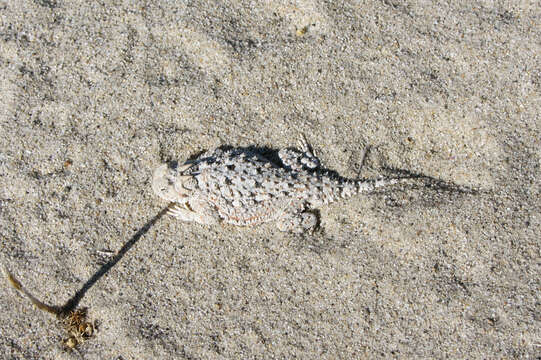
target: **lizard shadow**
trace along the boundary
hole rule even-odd
[[[222,145],[213,150],[226,151],[234,150],[240,152],[238,153],[253,154],[259,156],[269,161],[279,168],[287,168],[279,156],[279,152],[281,149],[272,148],[264,146],[258,146],[252,145],[243,147],[239,147],[230,145]],[[305,168],[304,170],[308,172],[323,172],[327,176],[339,178],[340,176],[336,171],[326,168],[323,164],[318,167],[313,169]],[[197,160],[205,159],[204,155],[208,152],[206,151],[200,151],[188,157],[186,161],[189,162]],[[176,161],[169,161],[168,163],[170,167],[175,167],[180,164]],[[303,151],[295,147],[287,147],[288,150],[296,150],[300,155]]]
[[[388,166],[383,166],[381,169],[388,173],[393,174],[395,178],[403,178],[420,179],[419,185],[438,191],[453,192],[464,194],[478,194],[480,191],[467,186],[457,184],[453,182],[440,179],[416,172],[405,169]],[[279,149],[262,146],[255,146],[237,147],[229,145],[222,145],[215,150],[227,151],[234,150],[248,154],[255,154],[264,158],[279,167],[286,167],[279,155]],[[324,164],[320,164],[317,168],[304,170],[310,172],[319,172],[331,177],[339,179],[346,179],[336,171],[328,168]],[[202,157],[208,151],[201,151],[194,154],[187,159],[188,162],[202,159]],[[177,161],[169,161],[170,167],[175,167],[179,165]],[[349,180],[354,180],[369,179],[363,177],[359,177]],[[294,147],[287,147],[287,149],[293,150],[302,151]],[[377,192],[386,190],[377,190]]]

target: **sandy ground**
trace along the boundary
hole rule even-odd
[[[541,5],[536,1],[362,1],[232,2],[222,7],[214,2],[148,2],[41,0],[0,0],[0,242],[0,261],[39,299],[59,307],[76,295],[98,332],[75,351],[63,350],[64,333],[53,316],[37,309],[4,281],[0,289],[0,357],[7,359],[195,359],[534,358],[541,356],[541,179],[541,72]],[[327,167],[349,177],[385,175],[385,166],[403,169],[480,191],[473,193],[408,185],[354,198],[321,209],[321,230],[301,236],[279,232],[273,224],[252,228],[198,225],[155,216],[167,205],[153,195],[149,183],[153,169],[164,161],[181,160],[220,145],[269,147],[275,149],[293,145],[303,132]],[[372,147],[362,171],[359,161],[366,146]]]

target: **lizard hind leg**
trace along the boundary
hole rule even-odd
[[[307,142],[305,137],[302,134],[299,139],[299,145],[300,151],[296,149],[290,149],[288,148],[280,150],[278,154],[280,159],[284,165],[288,168],[292,170],[298,171],[303,170],[315,170],[321,166],[321,162],[315,154],[311,147]]]

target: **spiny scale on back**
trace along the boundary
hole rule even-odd
[[[283,231],[303,232],[314,228],[317,224],[317,218],[310,210],[319,208],[325,204],[363,192],[368,192],[380,187],[394,184],[401,180],[392,178],[372,180],[359,179],[352,180],[333,175],[321,168],[319,160],[302,138],[301,143],[302,152],[294,149],[281,149],[278,154],[282,164],[278,164],[247,148],[237,148],[226,150],[218,148],[180,166],[172,168],[165,164],[157,168],[154,173],[152,186],[155,193],[163,199],[177,203],[168,213],[185,221],[194,221],[204,224],[213,224],[221,221],[240,226],[255,225],[276,220],[278,228]]]

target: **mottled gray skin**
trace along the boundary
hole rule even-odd
[[[256,225],[276,220],[279,230],[299,233],[311,230],[317,225],[317,218],[310,210],[317,209],[338,199],[348,197],[361,192],[372,191],[376,188],[397,183],[399,179],[359,180],[351,180],[331,175],[319,167],[319,161],[305,142],[301,141],[303,152],[291,149],[284,149],[278,152],[282,164],[275,163],[248,149],[240,148],[227,150],[217,149],[206,153],[194,160],[188,161],[183,165],[173,168],[165,164],[157,168],[154,173],[152,186],[155,193],[163,199],[176,203],[168,213],[184,221],[195,221],[202,224],[213,224],[223,222],[240,226]]]

